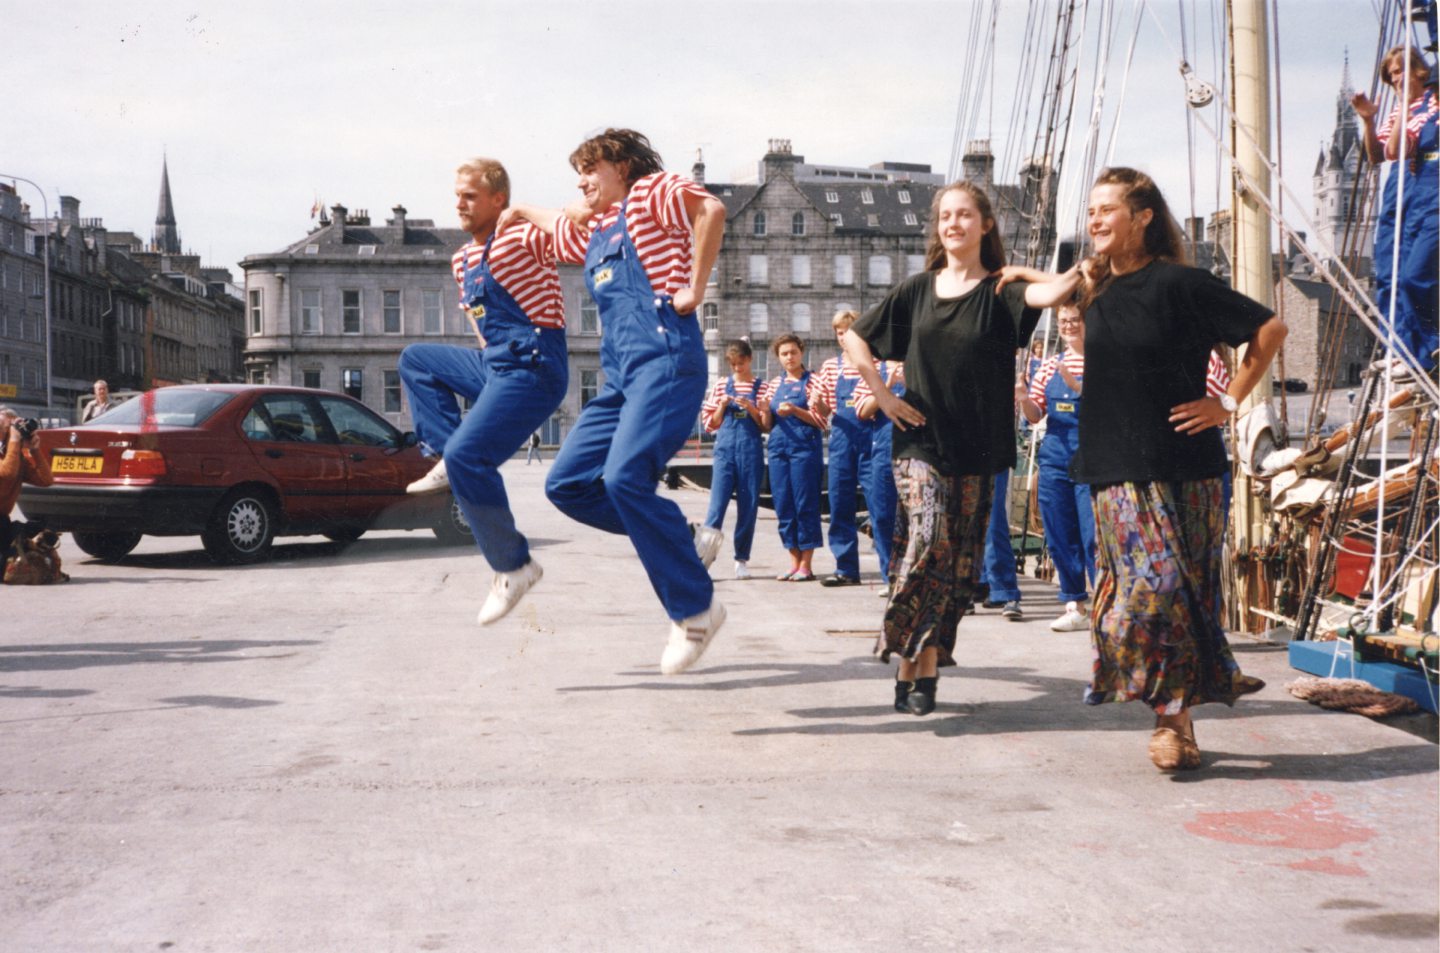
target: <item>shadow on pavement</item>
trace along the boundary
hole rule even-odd
[[[147,642],[79,643],[64,645],[0,645],[0,672],[50,671],[71,670],[91,667],[142,664],[178,664],[250,661],[289,657],[298,653],[291,651],[279,651],[252,655],[256,649],[283,649],[320,644],[317,640],[266,641],[256,640],[197,640],[180,642]]]
[[[212,561],[200,546],[197,537],[195,549],[152,553],[134,552],[113,563],[106,563],[94,558],[74,559],[75,564],[90,566],[120,566],[132,568],[182,570],[210,570],[232,572],[302,561],[308,565],[321,566],[451,557],[476,552],[473,543],[443,545],[426,531],[416,531],[405,536],[379,536],[342,543],[311,537],[283,537],[276,541],[268,558],[248,565],[222,566]],[[529,548],[538,549],[557,544],[561,540],[529,538]],[[128,580],[115,577],[77,578],[71,582],[119,582]],[[163,577],[168,581],[186,581],[179,577]],[[144,581],[148,582],[162,577],[147,576]]]

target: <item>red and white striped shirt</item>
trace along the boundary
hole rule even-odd
[[[863,381],[853,364],[844,361],[838,356],[825,361],[816,375],[820,382],[820,395],[832,413],[837,410],[836,397],[836,388],[840,378]],[[857,393],[854,397],[857,403],[859,398]]]
[[[904,370],[903,363],[898,361],[884,361],[885,370],[884,379],[890,382],[892,390],[895,384],[904,385]],[[857,408],[862,401],[873,396],[873,392],[862,377],[854,393],[854,398]]]
[[[726,389],[730,376],[718,378],[702,406],[702,417],[706,432],[715,432],[719,430],[719,425],[711,426],[710,420],[717,407],[731,398]],[[769,401],[770,389],[769,382],[756,380],[751,382],[736,382],[734,388],[736,396],[751,398],[752,388],[755,387],[754,403],[762,407]]]
[[[1406,124],[1406,153],[1412,156],[1418,145],[1418,136],[1428,120],[1440,113],[1440,97],[1432,91],[1412,104]],[[1376,137],[1382,147],[1388,144],[1398,117],[1404,107],[1398,102],[1376,132]]]
[[[563,330],[565,324],[563,297],[556,267],[555,242],[544,231],[527,222],[520,222],[510,226],[493,238],[488,263],[492,276],[516,302],[534,326]],[[452,273],[463,294],[464,273],[479,264],[484,252],[484,243],[471,240],[452,256]]]
[[[1038,406],[1043,414],[1047,412],[1046,387],[1055,374],[1062,359],[1073,377],[1083,381],[1084,373],[1084,356],[1067,350],[1061,354],[1052,355],[1043,362],[1029,385],[1028,398]],[[1207,367],[1206,382],[1206,397],[1219,397],[1225,393],[1231,380],[1228,370],[1218,352],[1212,350]]]
[[[693,247],[691,227],[684,200],[686,196],[708,197],[709,193],[697,183],[672,173],[660,172],[641,177],[631,188],[625,205],[626,229],[653,290],[658,294],[672,295],[692,283]],[[562,214],[555,223],[556,253],[560,261],[583,265],[590,236],[596,230],[611,226],[621,213],[621,203],[616,203],[603,213],[592,216],[582,228]]]

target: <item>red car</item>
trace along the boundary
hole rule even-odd
[[[276,535],[322,534],[336,541],[352,541],[370,528],[432,529],[442,543],[470,541],[470,529],[449,493],[407,496],[404,488],[432,468],[409,433],[403,433],[354,399],[330,392],[292,387],[218,384],[166,387],[152,390],[85,424],[38,432],[56,482],[49,487],[24,486],[19,502],[26,519],[42,521],[56,531],[70,531],[81,550],[106,561],[122,558],[145,535],[176,536],[199,534],[209,555],[219,563],[245,563],[265,557]]]

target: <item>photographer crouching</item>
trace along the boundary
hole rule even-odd
[[[13,543],[17,537],[28,539],[37,535],[43,528],[43,524],[11,521],[11,514],[19,498],[22,482],[37,486],[49,486],[53,481],[48,462],[40,451],[38,439],[35,435],[39,423],[33,419],[21,419],[10,407],[0,407],[0,561],[14,553]]]

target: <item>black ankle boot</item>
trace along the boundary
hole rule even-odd
[[[916,678],[913,689],[909,692],[906,702],[908,711],[917,716],[924,716],[934,711],[938,677]]]
[[[909,713],[910,709],[907,703],[907,699],[915,686],[915,682],[902,680],[897,677],[895,684],[895,699],[894,706],[896,711],[902,713]]]

